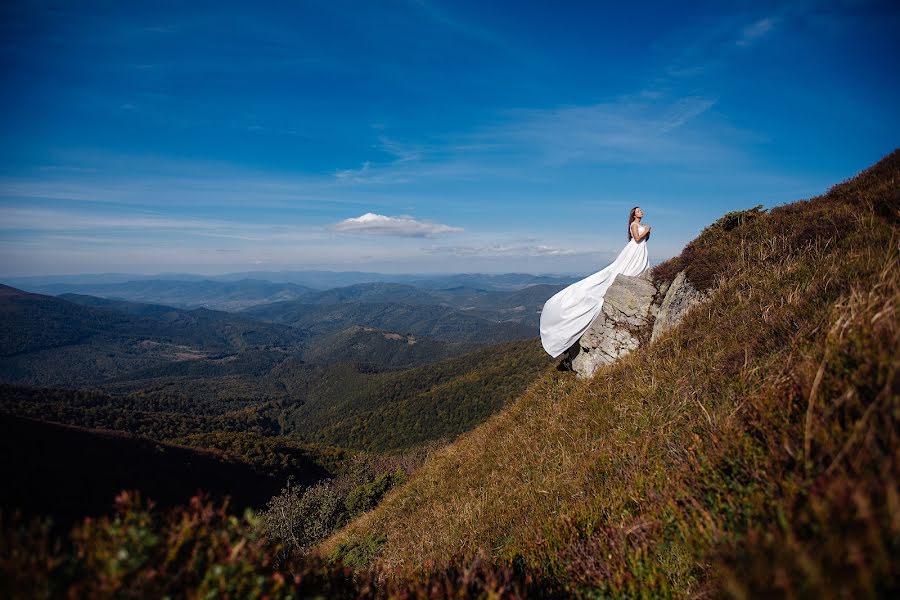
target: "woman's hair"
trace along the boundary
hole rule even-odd
[[[631,209],[628,222],[628,241],[632,240],[631,225],[634,220],[635,211],[640,207],[636,206]]]

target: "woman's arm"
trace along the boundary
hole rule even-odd
[[[631,226],[631,230],[632,236],[636,242],[640,241],[649,234],[650,230],[650,226],[645,226],[644,234],[639,234],[638,225],[637,221],[632,221]]]

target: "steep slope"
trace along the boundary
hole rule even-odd
[[[900,585],[896,557],[900,548],[899,454],[900,386],[897,375],[900,334],[900,152],[894,152],[875,166],[819,197],[773,208],[729,213],[701,233],[679,256],[654,268],[654,277],[669,282],[679,270],[710,299],[687,314],[681,325],[582,382],[550,368],[519,400],[437,454],[404,485],[389,494],[380,505],[322,544],[321,552],[354,563],[375,565],[396,578],[485,551],[496,563],[508,563],[556,593],[607,597],[611,595],[679,596],[698,595],[888,595]]]

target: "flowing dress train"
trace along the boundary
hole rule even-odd
[[[649,264],[646,236],[637,243],[632,237],[614,261],[601,270],[561,290],[545,302],[540,317],[540,333],[543,347],[553,357],[557,357],[571,347],[584,333],[601,310],[605,294],[617,275],[635,276],[647,269]],[[638,226],[642,234],[646,227],[642,225]]]

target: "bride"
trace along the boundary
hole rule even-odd
[[[540,318],[540,333],[543,347],[553,357],[557,357],[572,346],[588,328],[601,309],[605,293],[619,273],[632,277],[646,270],[649,265],[648,252],[646,243],[651,227],[641,224],[643,213],[640,207],[633,207],[630,212],[628,230],[628,242],[613,262],[598,272],[568,286],[551,297],[543,306]]]

